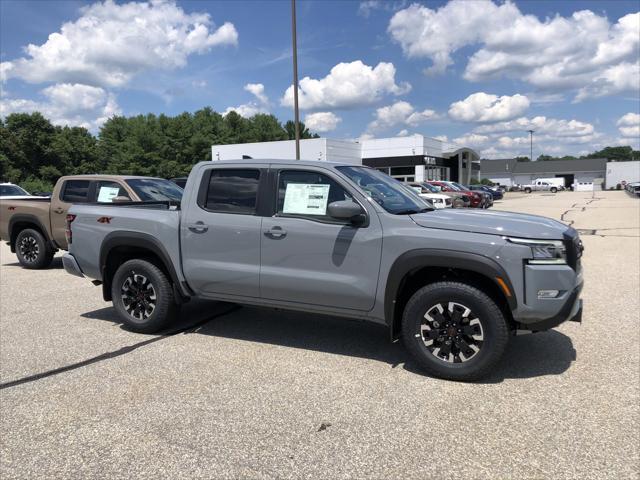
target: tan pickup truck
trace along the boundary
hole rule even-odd
[[[72,204],[85,203],[104,203],[134,201],[181,201],[182,189],[171,181],[165,179],[133,176],[97,175],[62,176],[56,183],[51,198],[42,197],[0,200],[0,239],[8,243],[22,265],[26,268],[34,269],[45,268],[50,264],[55,252],[60,249],[67,250],[66,225],[67,212]]]

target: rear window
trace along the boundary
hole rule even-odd
[[[223,213],[246,214],[255,214],[256,210],[258,186],[260,175],[260,171],[256,169],[214,169],[211,173],[204,206],[208,210]]]
[[[65,183],[61,199],[65,202],[72,203],[84,203],[88,202],[90,180],[67,180]]]

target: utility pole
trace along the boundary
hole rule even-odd
[[[533,146],[532,148],[533,142],[533,133],[536,131],[532,130],[528,130],[528,131],[530,134],[530,161],[533,161]]]
[[[296,160],[300,160],[300,143],[299,120],[298,93],[298,79],[297,56],[297,44],[296,21],[296,0],[291,0],[292,18],[292,31],[293,77],[294,99],[295,146],[296,154]]]

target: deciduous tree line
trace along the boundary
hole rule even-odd
[[[19,184],[29,191],[50,191],[58,177],[69,174],[102,173],[146,175],[169,178],[188,174],[193,164],[211,158],[211,146],[215,144],[244,143],[293,139],[295,135],[292,120],[282,125],[274,115],[258,114],[247,120],[233,111],[224,116],[207,107],[192,113],[184,113],[174,116],[148,114],[129,117],[116,116],[108,120],[95,137],[86,128],[55,126],[40,113],[13,113],[0,122],[0,180]],[[301,124],[301,138],[318,137],[312,134]]]

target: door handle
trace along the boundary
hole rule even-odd
[[[275,226],[270,229],[264,231],[264,235],[270,238],[275,239],[279,239],[283,238],[288,234],[285,230],[278,226]]]
[[[200,221],[196,222],[196,223],[188,225],[188,228],[191,232],[196,233],[204,233],[208,231],[208,226],[203,223],[205,222]]]
[[[65,211],[61,208],[59,207],[55,209],[54,208],[54,213],[59,214],[65,213],[63,212]]]

